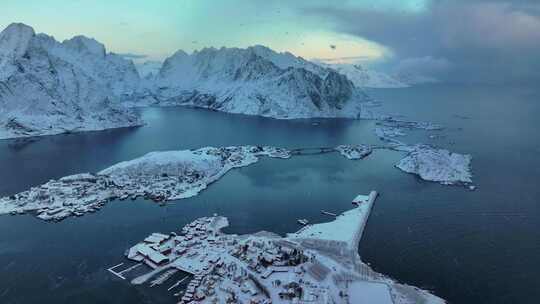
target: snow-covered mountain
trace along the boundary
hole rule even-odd
[[[45,34],[36,34],[32,28],[23,24],[12,24],[0,33],[0,138],[22,137],[140,125],[141,119],[130,110],[126,109],[125,105],[188,105],[226,112],[270,117],[282,119],[324,117],[360,118],[362,101],[369,101],[367,95],[343,75],[327,67],[323,67],[287,52],[279,53],[262,46],[256,46],[245,49],[233,48],[208,48],[189,54],[179,51],[164,61],[158,71],[157,64],[146,64],[137,68],[132,61],[113,53],[107,53],[104,45],[91,38],[79,36],[60,42]],[[155,73],[146,73],[147,69],[159,72]]]
[[[234,48],[208,48],[189,54],[180,50],[165,60],[157,76],[146,84],[135,102],[154,103],[160,105],[187,105],[212,109],[224,112],[263,116],[284,119],[320,117],[343,117],[356,118],[360,116],[361,102],[367,99],[366,95],[344,76],[330,69],[324,68],[289,53],[278,53],[262,46],[254,46],[246,49]]]
[[[120,103],[119,98],[126,95],[131,95],[139,85],[139,76],[132,62],[112,53],[107,53],[103,45],[92,39],[78,36],[60,43],[50,36],[43,34],[36,34],[32,28],[23,24],[12,24],[0,33],[0,138],[6,138],[45,135],[79,131],[95,130],[140,125],[141,121],[139,117]]]
[[[324,66],[331,68],[344,75],[354,83],[357,87],[364,88],[404,88],[409,87],[409,85],[395,78],[384,73],[368,69],[358,64],[321,64]]]

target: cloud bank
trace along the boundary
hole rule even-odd
[[[344,7],[331,5],[303,8],[304,14],[329,22],[335,31],[356,35],[379,43],[390,48],[395,54],[393,66],[400,71],[428,73],[437,78],[450,82],[481,82],[498,83],[502,82],[531,83],[540,83],[540,1],[465,0],[440,0],[429,3],[425,10],[417,12]]]

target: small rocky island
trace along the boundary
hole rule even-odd
[[[178,303],[376,303],[384,304],[427,303],[445,303],[445,301],[424,290],[398,283],[383,275],[375,272],[360,260],[358,245],[377,195],[373,190],[369,195],[358,195],[353,202],[355,208],[335,217],[331,222],[305,226],[297,232],[284,237],[268,232],[263,232],[247,235],[232,235],[223,233],[221,229],[228,226],[228,218],[217,216],[200,218],[185,226],[178,232],[152,234],[126,251],[126,257],[138,264],[119,269],[123,263],[107,269],[122,280],[134,269],[146,264],[149,271],[131,279],[131,284],[148,284],[153,286],[165,283],[174,273],[181,271],[190,274],[167,289],[172,294],[186,277],[192,279],[185,289],[175,294],[179,298]]]
[[[472,181],[472,174],[470,169],[472,158],[470,155],[465,155],[451,152],[447,150],[434,148],[427,145],[420,144],[408,148],[410,151],[405,158],[399,161],[396,167],[405,172],[417,175],[424,180],[438,182],[442,184],[452,185],[457,184],[468,185],[472,191],[475,187],[471,185]]]

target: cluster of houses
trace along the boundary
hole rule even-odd
[[[178,287],[183,290],[173,294],[178,297],[178,304],[211,304],[215,303],[240,304],[260,304],[373,303],[416,303],[415,299],[429,299],[430,295],[412,287],[402,285],[395,289],[398,284],[376,273],[363,272],[367,266],[362,264],[355,246],[358,242],[371,206],[378,193],[373,191],[368,195],[357,195],[352,202],[356,207],[339,215],[331,222],[310,225],[302,228],[310,230],[303,234],[302,230],[284,237],[268,232],[244,235],[225,234],[221,230],[228,226],[228,219],[218,216],[200,218],[186,225],[177,233],[172,232],[168,234],[154,233],[127,251],[128,258],[150,266],[153,270],[134,279],[135,284],[143,283],[155,276],[159,278],[172,271],[179,271],[189,274],[171,286],[169,290]],[[192,278],[188,285],[179,285],[185,278]],[[400,302],[395,301],[395,293],[399,293]],[[375,301],[366,301],[366,296],[373,297]],[[407,290],[403,294],[398,290]]]
[[[194,275],[183,293],[177,294],[181,297],[178,304],[197,303],[248,303],[259,304],[282,303],[314,303],[328,292],[320,286],[320,278],[312,274],[317,257],[314,253],[305,250],[295,242],[275,236],[243,236],[222,234],[220,230],[228,225],[226,218],[214,216],[198,219],[182,228],[177,234],[173,232],[168,234],[153,233],[128,250],[127,257],[132,260],[144,263],[154,270],[178,269]]]
[[[89,212],[94,212],[100,209],[109,201],[115,199],[125,200],[129,198],[133,199],[140,197],[158,202],[193,196],[203,189],[222,173],[232,168],[246,166],[256,161],[258,156],[264,156],[282,158],[290,158],[289,150],[272,147],[249,146],[240,146],[236,147],[212,148],[203,148],[192,152],[194,159],[183,159],[164,165],[160,163],[160,157],[154,160],[143,157],[132,161],[130,166],[114,166],[96,174],[84,173],[64,177],[58,180],[52,180],[44,184],[26,191],[6,197],[0,199],[0,214],[21,214],[27,212],[35,212],[40,219],[59,221],[71,216],[81,216]],[[209,166],[205,161],[205,155],[212,155],[220,158],[222,162],[214,162]],[[201,155],[200,166],[192,165],[198,163],[197,155]],[[177,151],[181,153],[186,151]]]
[[[117,198],[123,200],[129,198],[133,199],[140,197],[158,202],[162,202],[173,196],[181,194],[188,190],[203,177],[200,173],[193,171],[188,171],[184,175],[178,176],[157,175],[153,176],[115,176],[95,175],[87,173],[74,175],[51,181],[23,192],[0,199],[0,206],[4,205],[14,209],[9,213],[16,214],[33,211],[40,219],[52,221],[60,221],[70,216],[81,216],[86,213],[98,211],[109,201]]]
[[[98,211],[107,201],[109,197],[105,190],[109,187],[108,181],[88,173],[84,173],[65,177],[58,180],[52,180],[40,186],[32,188],[26,191],[0,199],[0,205],[12,206],[15,209],[10,213],[15,214],[31,211],[35,211],[38,218],[45,220],[51,220],[58,221],[72,215],[81,216],[85,213]]]

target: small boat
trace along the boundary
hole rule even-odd
[[[296,221],[300,224],[306,226],[304,225],[308,225],[309,221],[306,219],[299,219]]]

